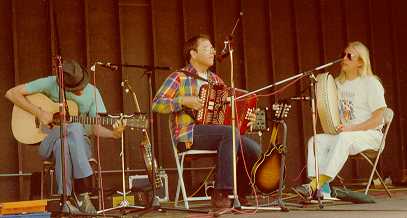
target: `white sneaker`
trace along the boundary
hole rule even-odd
[[[64,213],[71,214],[77,214],[81,213],[79,209],[77,207],[73,206],[71,202],[70,201],[66,201],[62,208],[62,212]]]
[[[78,201],[79,210],[84,213],[95,214],[97,213],[97,211],[92,203],[90,198],[89,193],[83,193],[81,194],[80,195]]]

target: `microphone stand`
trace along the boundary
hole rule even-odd
[[[235,117],[236,119],[235,104],[235,91],[234,78],[233,57],[233,53],[234,51],[229,41],[225,39],[225,44],[228,48],[230,56],[230,69],[231,87],[232,91],[231,100],[231,108],[232,114],[231,112],[232,126],[232,139],[233,149],[232,153],[233,159],[232,157],[233,169],[233,193],[234,197],[233,204],[233,208],[240,209],[241,205],[238,198],[237,187],[237,179],[236,168],[237,164],[236,159],[237,149],[236,140],[235,135],[236,137],[236,122]]]
[[[324,207],[321,200],[322,192],[321,194],[321,189],[319,183],[319,169],[317,157],[318,152],[318,148],[315,141],[316,133],[316,124],[317,120],[316,115],[316,101],[315,88],[315,84],[317,81],[315,76],[312,73],[309,75],[311,88],[310,93],[311,103],[312,123],[313,135],[312,139],[313,151],[314,159],[314,163],[316,182],[316,195],[319,207],[321,209]]]
[[[155,158],[155,146],[153,145],[155,142],[154,138],[153,119],[153,114],[151,108],[153,95],[152,97],[152,75],[155,71],[155,69],[164,70],[169,70],[172,68],[168,67],[158,66],[142,65],[126,64],[122,64],[121,67],[130,67],[143,69],[147,70],[143,73],[148,76],[148,83],[149,87],[148,92],[148,100],[150,123],[149,127],[151,138],[150,142],[149,136],[146,129],[143,129],[143,133],[147,143],[151,146],[152,162],[151,168],[152,178],[152,199],[151,208],[154,209],[161,210],[160,205],[159,198],[157,194],[156,183],[157,179],[161,180],[161,178],[156,178],[156,172],[158,172],[156,159]],[[126,84],[127,80],[123,83],[127,86],[127,89],[131,92],[134,101],[136,105],[136,112],[141,112],[141,110],[135,92],[130,88],[129,84]]]
[[[156,178],[157,167],[157,163],[154,154],[154,147],[149,138],[147,130],[143,129],[142,131],[144,139],[143,142],[149,144],[151,149],[151,171],[152,177],[151,175],[152,185],[152,201],[150,207],[146,207],[139,210],[137,216],[141,216],[148,213],[153,211],[164,212],[167,210],[185,211],[189,212],[204,213],[208,213],[208,211],[202,210],[198,210],[177,208],[163,207],[160,205],[159,198],[157,194],[157,185],[159,181],[162,184],[161,178]],[[136,112],[141,112],[139,104],[136,93],[132,89],[127,80],[121,83],[127,93],[129,91],[132,96],[136,106]],[[150,124],[151,133],[153,125]],[[150,92],[150,97],[152,97],[152,92]],[[148,75],[152,74],[148,71]],[[151,84],[151,79],[149,76],[150,80],[150,86]],[[150,116],[152,116],[151,113],[151,108],[150,111]],[[153,100],[150,98],[150,102]]]
[[[101,210],[97,211],[96,215],[100,215],[101,213],[104,217],[106,214],[104,213],[114,210],[118,209],[122,210],[131,209],[143,209],[146,207],[134,205],[130,205],[127,199],[127,195],[125,177],[125,159],[124,136],[124,132],[122,132],[121,135],[121,151],[120,155],[121,159],[122,181],[122,192],[121,194],[118,190],[117,193],[122,195],[122,200],[118,206],[110,208],[104,208],[104,202],[100,202],[100,201],[104,201],[103,190],[102,178],[101,174],[100,153],[99,144],[97,144],[98,164],[98,182],[99,188],[98,192],[99,202],[99,206],[103,205],[102,206]],[[120,119],[120,121],[123,119],[129,118],[129,116],[128,115],[120,114],[121,115],[114,117]],[[96,65],[99,63],[95,63],[95,64],[91,66],[91,70],[94,74],[96,70]],[[128,211],[123,212],[126,214],[127,212]],[[109,214],[110,217],[113,214]],[[137,108],[138,106],[138,101],[137,103]],[[96,139],[99,140],[99,137]],[[98,126],[98,121],[97,124]]]
[[[233,179],[233,208],[237,209],[241,209],[241,205],[238,198],[237,187],[237,176],[236,172],[237,164],[236,154],[237,156],[236,133],[236,111],[235,106],[236,108],[235,97],[235,86],[234,81],[233,54],[234,50],[232,45],[235,31],[239,22],[240,22],[240,18],[244,13],[240,12],[239,16],[236,20],[231,32],[226,38],[224,42],[225,45],[219,60],[221,61],[223,57],[227,56],[229,53],[230,57],[229,59],[230,61],[230,71],[231,91],[232,89],[231,98],[231,106],[232,140],[232,157]]]
[[[57,18],[56,14],[54,1],[50,1],[50,10],[51,30],[53,34],[50,35],[55,35],[56,53],[55,58],[56,56],[56,68],[58,79],[59,97],[58,101],[59,105],[59,109],[60,141],[61,142],[60,147],[61,147],[60,151],[62,182],[62,200],[60,203],[61,209],[61,213],[66,206],[69,215],[71,213],[70,209],[67,203],[68,200],[66,182],[67,184],[66,177],[66,166],[65,145],[65,141],[66,137],[65,132],[66,124],[66,118],[67,108],[65,92],[64,83],[63,66],[61,52],[60,40],[57,22]],[[73,190],[70,191],[73,193]]]
[[[144,128],[143,133],[146,140],[150,145],[152,156],[152,161],[151,170],[153,183],[152,186],[152,200],[150,208],[144,208],[143,210],[139,211],[138,215],[141,216],[145,214],[155,210],[155,211],[164,212],[168,210],[183,211],[187,212],[204,213],[209,213],[205,210],[193,209],[189,209],[166,207],[162,207],[159,201],[159,196],[158,198],[157,192],[156,181],[162,178],[156,178],[158,169],[157,163],[155,158],[155,146],[151,143],[146,130]],[[147,70],[143,73],[148,76],[149,92],[149,114],[151,122],[150,125],[151,140],[154,144],[154,134],[153,130],[154,126],[152,121],[153,115],[151,108],[153,96],[152,97],[153,92],[152,87],[152,75],[155,71],[155,69],[162,70],[170,70],[170,67],[157,66],[143,65],[135,65],[123,64],[122,67],[133,67]],[[136,105],[137,112],[141,112],[138,101],[136,95],[134,91],[132,91],[131,87],[128,83],[128,81],[124,81],[122,84],[126,87],[126,89],[130,91],[132,95]]]
[[[276,208],[268,207],[256,207],[256,208],[244,206],[242,207],[239,200],[237,189],[237,175],[236,171],[237,165],[237,155],[236,132],[236,101],[240,97],[235,98],[234,70],[233,65],[233,53],[234,51],[229,40],[225,40],[224,42],[230,56],[230,68],[231,88],[232,92],[231,97],[231,103],[232,137],[232,156],[233,178],[233,208],[240,210],[251,210],[255,209],[255,210],[259,209],[266,210],[276,210]],[[285,211],[289,211],[284,205],[280,199],[277,203],[281,206],[278,209]],[[224,210],[226,211],[220,211],[213,216],[219,216],[229,211],[230,210]],[[280,195],[281,197],[282,184],[280,181]],[[285,130],[285,137],[286,139],[286,126],[283,122]],[[283,158],[282,161],[286,161]],[[283,169],[283,166],[280,167]],[[285,139],[284,141],[285,144]]]
[[[66,179],[66,171],[65,148],[65,131],[66,125],[65,127],[66,111],[66,102],[64,88],[64,78],[62,66],[62,57],[58,55],[56,57],[57,66],[57,70],[59,85],[59,109],[60,141],[60,151],[61,164],[62,184],[60,184],[64,187],[62,187],[63,193],[62,198],[62,202],[61,206],[64,207],[66,206],[68,210],[68,213],[70,213],[68,206],[66,204],[68,200],[67,194]]]
[[[154,138],[152,120],[153,115],[151,110],[152,100],[152,82],[151,75],[155,72],[154,69],[165,70],[171,70],[171,67],[161,66],[142,65],[126,64],[117,65],[109,63],[96,62],[92,67],[94,71],[95,65],[100,65],[104,67],[108,68],[114,71],[118,71],[120,67],[131,67],[135,68],[146,69],[147,70],[143,73],[148,75],[149,91],[149,114],[151,121],[150,125],[151,141],[146,128],[142,130],[143,136],[143,143],[147,144],[151,150],[151,161],[152,199],[150,207],[130,206],[128,205],[125,196],[122,203],[119,207],[108,209],[109,210],[98,211],[98,213],[109,211],[113,209],[126,208],[134,208],[138,210],[140,216],[154,210],[160,212],[164,212],[168,210],[187,211],[199,213],[208,213],[208,211],[187,209],[175,208],[168,208],[161,207],[157,193],[157,181],[162,182],[160,178],[156,178],[157,166],[158,165],[155,158],[154,145],[150,142],[153,141],[154,143]],[[141,109],[136,94],[132,89],[133,88],[129,85],[127,79],[120,84],[125,88],[126,93],[129,92],[131,94],[136,107],[136,112],[141,113]],[[122,157],[122,163],[124,163],[123,156]],[[125,195],[125,191],[123,191],[123,195]],[[124,165],[121,167],[124,169]],[[123,190],[125,190],[124,187],[123,185]],[[123,183],[124,185],[124,178]],[[122,150],[123,153],[123,147]]]
[[[125,67],[130,67],[144,69],[148,70],[145,72],[151,72],[155,70],[171,70],[171,67],[163,66],[158,66],[144,65],[128,64],[122,64],[118,66]]]
[[[313,73],[322,69],[326,68],[342,61],[344,59],[340,58],[323,65],[322,65],[310,70],[300,73],[288,78],[269,85],[237,97],[236,100],[249,96],[256,93],[270,88],[290,81],[295,79],[304,77],[309,75],[311,82],[311,94],[310,99],[311,97],[312,117],[313,139],[313,147],[315,163],[315,167],[317,186],[317,190],[316,190],[319,207],[322,209],[323,207],[321,199],[321,191],[319,187],[319,169],[317,159],[317,147],[315,142],[316,130],[316,124],[317,120],[316,115],[316,106],[315,87],[316,79]],[[280,189],[282,187],[280,183]],[[280,205],[282,205],[281,203],[280,201]]]

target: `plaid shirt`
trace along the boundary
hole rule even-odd
[[[160,113],[170,113],[170,119],[171,133],[176,143],[184,141],[188,149],[192,145],[193,139],[193,131],[195,124],[194,119],[184,112],[179,97],[186,96],[198,96],[199,92],[199,88],[197,83],[197,79],[191,77],[180,71],[187,71],[197,76],[197,70],[191,65],[188,65],[179,71],[173,72],[163,83],[153,100],[152,111]],[[214,83],[224,83],[221,78],[212,72],[208,71],[208,80]]]

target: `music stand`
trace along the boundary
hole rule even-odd
[[[149,146],[150,149],[151,147],[151,155],[147,155],[151,159],[149,163],[146,162],[146,168],[148,168],[147,164],[150,165],[151,163],[151,180],[150,180],[152,187],[152,195],[151,208],[156,209],[160,208],[159,198],[156,194],[157,183],[158,184],[162,183],[161,179],[156,177],[156,174],[158,165],[155,158],[154,151],[154,147],[151,142],[148,133],[146,129],[142,129],[143,137],[144,137],[143,141],[146,145],[144,146]],[[141,113],[141,111],[137,97],[136,93],[133,91],[130,85],[127,80],[121,83],[124,89],[125,87],[126,92],[130,92],[133,98],[136,108],[136,112]],[[152,125],[150,125],[150,130],[152,130]],[[152,118],[150,114],[150,119],[153,119]],[[150,113],[151,115],[151,110],[150,109]],[[147,174],[149,173],[147,170]]]
[[[121,136],[121,150],[120,154],[121,158],[122,182],[122,192],[117,191],[117,193],[122,195],[124,197],[123,198],[119,205],[115,207],[104,209],[97,211],[97,214],[103,214],[110,211],[118,209],[127,209],[125,208],[134,209],[142,209],[145,207],[141,206],[130,205],[128,201],[127,200],[127,194],[125,184],[126,186],[125,177],[125,160],[124,139],[124,134],[122,131]],[[98,176],[99,174],[98,181],[100,191],[104,190],[103,189],[101,180],[102,180],[101,176],[100,161],[99,162],[98,169],[99,171]],[[121,119],[120,120],[128,118],[132,116],[121,114],[115,118],[117,118]],[[95,72],[96,68],[96,66],[100,62],[96,62],[95,64],[91,66],[91,71]],[[99,192],[99,201],[104,200],[103,196],[104,195]],[[98,155],[99,153],[99,146],[98,148]],[[104,203],[101,204],[104,205]]]
[[[133,209],[143,209],[146,207],[140,206],[130,205],[128,201],[127,200],[127,194],[125,184],[126,186],[125,179],[125,168],[124,141],[124,135],[122,131],[121,140],[121,151],[120,155],[121,157],[122,177],[122,193],[119,194],[122,194],[123,198],[119,205],[119,206],[114,207],[97,211],[97,214],[108,212],[113,210],[120,209],[124,209],[128,208]],[[121,113],[121,118],[124,118],[122,114]]]
[[[150,132],[153,143],[151,143],[150,138],[146,129],[143,129],[143,135],[146,143],[150,144],[151,150],[151,171],[152,177],[151,175],[152,195],[151,208],[154,209],[160,210],[160,205],[159,198],[157,195],[157,189],[156,185],[157,179],[162,183],[161,178],[156,178],[158,169],[158,165],[155,158],[155,146],[152,144],[155,143],[154,137],[153,120],[153,114],[151,109],[152,103],[152,77],[151,79],[153,73],[156,69],[161,70],[170,70],[170,67],[160,66],[139,65],[131,64],[123,64],[119,67],[126,67],[144,69],[144,74],[147,75],[148,83],[149,87],[148,92],[148,96],[150,124]],[[126,88],[126,92],[130,91],[132,95],[134,102],[136,106],[136,112],[142,112],[138,101],[137,96],[130,86],[127,81],[122,82],[122,86]]]

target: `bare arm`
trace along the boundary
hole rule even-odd
[[[385,111],[385,107],[383,107],[378,109],[373,112],[371,118],[361,123],[353,125],[347,126],[342,125],[338,126],[338,130],[339,132],[350,131],[362,131],[371,129],[375,129],[378,125],[379,126],[382,120],[384,111]]]
[[[43,124],[48,124],[52,122],[52,114],[43,110],[40,108],[36,106],[29,101],[27,99],[25,96],[31,94],[29,93],[28,93],[25,87],[25,83],[17,86],[10,89],[6,92],[5,97],[11,101],[14,104],[37,117]]]

